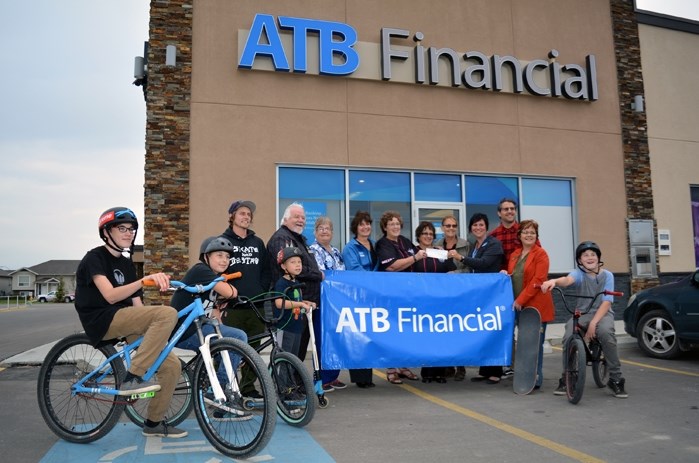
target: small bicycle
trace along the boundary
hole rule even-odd
[[[597,298],[602,295],[623,296],[623,292],[611,291],[602,291],[593,296],[585,296],[566,294],[558,287],[554,287],[561,299],[566,310],[573,315],[573,333],[566,346],[564,346],[566,363],[564,378],[566,385],[566,394],[569,402],[576,405],[583,396],[586,378],[586,366],[591,365],[595,384],[600,388],[604,388],[609,380],[608,366],[599,340],[595,337],[588,342],[584,341],[585,330],[579,323],[580,317],[589,312]],[[570,309],[567,298],[590,299],[585,309],[578,308]]]
[[[195,325],[202,345],[191,363],[193,370],[185,368],[179,382],[189,384],[189,396],[202,432],[212,445],[224,455],[235,458],[246,458],[256,454],[266,446],[272,436],[276,422],[273,407],[277,400],[273,384],[265,363],[258,353],[248,345],[237,340],[221,337],[217,322],[206,317],[201,299],[197,298],[178,315],[186,318],[153,364],[143,376],[146,381],[153,377],[165,358],[181,338],[189,326]],[[132,356],[142,341],[142,337],[131,343],[119,344],[113,341],[105,341],[94,347],[84,332],[63,338],[46,355],[39,374],[37,390],[40,411],[49,428],[60,437],[73,443],[88,443],[104,437],[117,423],[126,406],[153,397],[155,393],[151,392],[124,397],[120,395],[119,388],[131,363]],[[237,357],[252,370],[263,399],[260,406],[248,411],[243,410],[237,370],[234,370],[229,355]],[[195,294],[210,291],[217,282],[234,278],[237,274],[220,276],[207,285],[188,286],[178,281],[171,280],[171,289],[185,291]],[[223,361],[230,389],[218,381],[215,365]],[[203,323],[213,323],[218,334],[203,336],[201,329]],[[174,407],[181,411],[174,418],[181,421],[187,414],[187,407],[176,401]]]
[[[277,326],[278,318],[267,317],[262,312],[266,303],[272,303],[281,297],[288,297],[286,293],[269,292],[250,298],[240,297],[229,306],[228,310],[245,307],[251,308],[257,317],[265,326],[265,332],[250,337],[247,342],[262,341],[255,349],[259,353],[271,346],[269,369],[276,388],[277,400],[277,413],[285,422],[293,426],[300,427],[304,426],[311,421],[315,413],[315,401],[308,398],[314,391],[313,380],[308,370],[300,359],[291,353],[283,351],[277,340]],[[254,399],[245,399],[244,406],[251,409],[257,406],[258,401]],[[291,286],[287,291],[294,289],[298,286]]]

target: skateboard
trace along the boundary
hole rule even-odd
[[[540,345],[539,341],[540,337],[541,321],[539,312],[534,307],[526,307],[519,312],[518,331],[516,344],[515,371],[514,369],[513,388],[514,392],[518,394],[529,394],[535,386]]]

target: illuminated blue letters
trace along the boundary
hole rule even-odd
[[[356,31],[350,26],[343,23],[311,19],[279,16],[277,29],[273,15],[257,14],[254,20],[239,62],[239,68],[251,69],[258,55],[271,58],[276,71],[290,71],[289,62],[282,44],[280,31],[291,31],[293,38],[293,71],[299,73],[305,73],[307,69],[307,60],[308,36],[309,32],[318,33],[319,37],[319,74],[338,76],[352,74],[359,66],[359,56],[354,47],[357,40]],[[334,63],[334,57],[341,57],[341,63]]]

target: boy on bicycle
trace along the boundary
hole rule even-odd
[[[307,314],[316,306],[312,301],[302,300],[299,289],[294,289],[284,298],[275,299],[274,317],[279,319],[277,324],[281,338],[280,343],[282,349],[295,355],[303,360],[301,353],[306,351],[307,346],[302,345],[303,333],[307,328],[306,314],[300,313],[300,309],[305,309]],[[300,250],[296,247],[284,247],[277,253],[277,261],[284,273],[275,284],[273,291],[283,293],[297,282],[296,277],[301,273],[303,268]]]
[[[162,292],[169,288],[169,276],[160,272],[138,279],[131,257],[139,223],[131,209],[123,207],[113,207],[102,213],[98,222],[98,234],[105,244],[88,251],[79,264],[76,274],[76,293],[75,306],[86,334],[95,346],[103,341],[124,338],[130,343],[143,335],[143,340],[120,387],[120,396],[159,391],[149,402],[147,417],[142,434],[148,436],[181,438],[187,436],[187,431],[168,426],[162,421],[181,373],[180,360],[174,353],[170,353],[163,362],[157,374],[158,384],[145,384],[141,377],[153,364],[166,344],[177,321],[177,310],[167,306],[144,306],[141,296],[144,278],[153,280]],[[122,253],[129,253],[128,259]]]
[[[600,342],[609,370],[610,378],[607,385],[618,399],[629,397],[624,388],[625,380],[622,376],[617,348],[612,307],[613,297],[609,295],[601,295],[594,302],[589,312],[581,316],[579,320],[580,326],[586,330],[585,335],[586,341],[596,337]],[[566,276],[545,281],[541,287],[541,291],[545,293],[556,286],[563,287],[574,286],[580,296],[592,297],[603,291],[614,291],[614,275],[609,271],[602,268],[601,251],[598,245],[591,241],[583,241],[576,249],[576,261],[578,268]],[[564,347],[572,336],[573,323],[572,319],[566,323],[563,341]],[[561,377],[558,387],[554,392],[555,395],[566,395],[565,379]],[[566,356],[563,352],[563,367],[565,372]]]
[[[221,275],[228,267],[230,256],[233,250],[231,242],[226,237],[207,237],[201,244],[199,257],[200,261],[190,268],[183,278],[181,282],[189,286],[200,284],[205,285]],[[221,333],[223,337],[237,339],[247,344],[247,336],[245,332],[239,329],[225,325],[221,322],[226,303],[218,303],[218,299],[229,299],[237,297],[237,289],[227,281],[219,281],[211,291],[199,294],[193,294],[183,291],[176,291],[171,300],[171,305],[180,312],[191,304],[194,298],[200,297],[209,317],[218,320]],[[232,400],[227,403],[214,412],[214,418],[218,419],[237,420],[253,418],[250,414]],[[189,350],[198,351],[201,344],[195,327],[193,323],[183,335],[176,347]],[[220,361],[218,367],[217,376],[221,385],[228,395],[230,390],[224,362]],[[204,337],[215,332],[215,327],[211,324],[204,324],[201,329]],[[235,371],[240,360],[237,356],[230,355],[232,366]],[[173,333],[185,319],[181,317]],[[213,399],[210,404],[214,405]]]

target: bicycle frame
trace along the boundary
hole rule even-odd
[[[210,343],[212,339],[218,339],[222,337],[218,326],[218,321],[210,319],[206,316],[202,302],[200,298],[195,298],[193,302],[177,314],[179,318],[187,317],[161,352],[153,364],[142,377],[146,381],[153,377],[169,354],[180,340],[188,328],[194,323],[201,342],[199,353],[203,357],[205,366],[210,380],[215,399],[221,403],[226,402],[226,396],[214,370],[210,352]],[[120,394],[118,389],[105,386],[99,387],[86,387],[85,383],[96,377],[98,382],[111,372],[110,362],[118,357],[122,357],[127,370],[130,366],[132,353],[142,344],[143,336],[132,343],[126,343],[121,350],[108,358],[86,376],[82,378],[71,387],[72,395],[83,393],[95,393],[115,396]],[[193,293],[202,293],[211,290],[218,282],[234,278],[241,274],[237,273],[218,277],[206,286],[197,285],[195,290],[189,290],[186,285],[178,281],[171,281],[172,289],[182,288]],[[228,380],[234,392],[239,392],[238,385],[233,372],[233,368],[228,355],[222,355]],[[217,332],[204,337],[201,328],[203,323],[209,323],[215,326]],[[151,397],[155,394],[151,392],[137,395],[131,398],[142,398]],[[144,284],[148,285],[149,280],[145,280]]]

